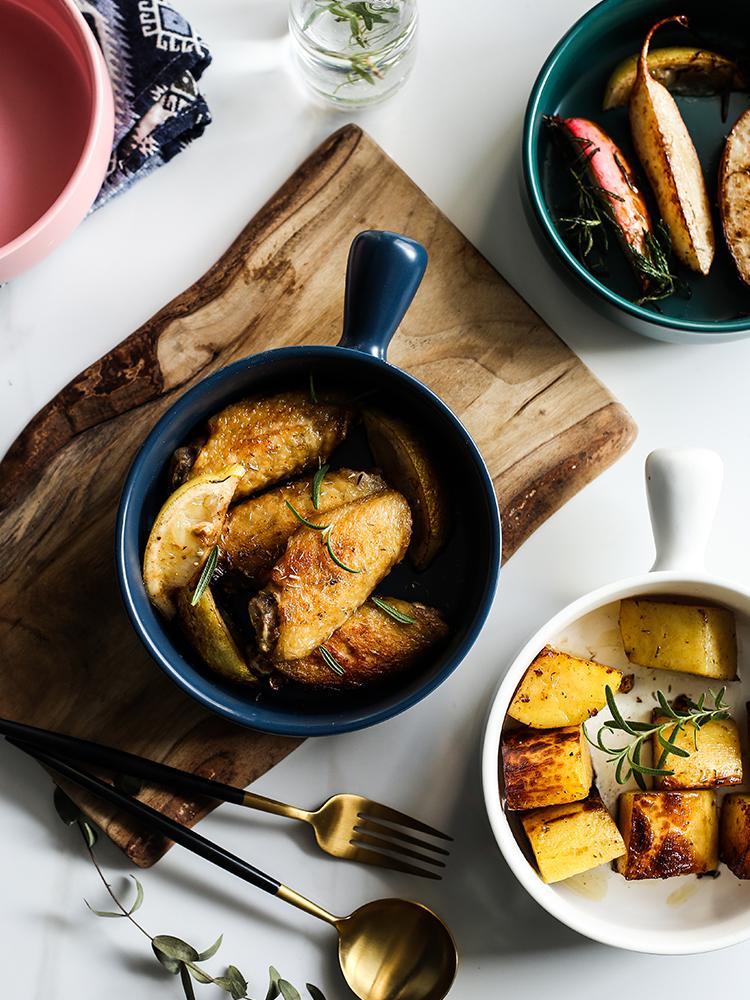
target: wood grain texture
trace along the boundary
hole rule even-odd
[[[351,240],[364,229],[390,229],[423,242],[430,258],[425,279],[389,350],[389,359],[435,391],[465,423],[485,458],[495,483],[503,525],[503,559],[509,558],[540,523],[625,452],[635,438],[636,427],[625,409],[394,163],[360,128],[348,125],[333,135],[309,157],[245,228],[213,268],[111,352],[70,383],[29,423],[0,464],[0,523],[5,541],[0,596],[0,632],[4,656],[0,687],[5,716],[100,741],[245,787],[295,748],[301,741],[251,732],[209,715],[167,680],[141,648],[121,607],[113,566],[113,530],[117,500],[127,469],[143,436],[178,394],[223,364],[264,349],[301,343],[336,344],[341,332],[346,261]],[[139,866],[157,861],[169,844],[92,801],[75,795],[87,811]],[[213,804],[146,787],[140,797],[192,826]]]

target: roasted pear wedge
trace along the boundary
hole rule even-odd
[[[654,192],[661,216],[669,229],[674,253],[690,269],[704,275],[708,274],[715,254],[715,238],[710,205],[701,166],[691,138],[672,95],[650,73],[648,67],[648,51],[654,31],[664,24],[674,21],[687,26],[685,17],[670,17],[656,23],[647,34],[638,61],[636,76],[628,103],[628,113],[631,133],[636,152]]]
[[[741,281],[750,287],[750,109],[740,116],[728,136],[721,159],[718,184],[718,199],[724,237]]]
[[[192,582],[203,566],[212,548],[219,538],[228,507],[244,474],[244,466],[232,463],[218,472],[201,475],[183,485],[170,495],[157,516],[146,544],[143,563],[143,579],[149,599],[166,618],[172,619],[176,611],[173,593]]]
[[[412,535],[408,553],[416,571],[421,572],[428,566],[446,542],[449,534],[451,518],[446,492],[426,441],[406,423],[393,416],[375,408],[367,408],[362,413],[369,445],[375,460],[388,482],[408,500],[412,516]]]
[[[210,587],[205,588],[197,603],[193,604],[194,591],[192,587],[183,587],[175,593],[178,624],[191,646],[210,669],[226,678],[236,682],[258,686],[260,679],[249,669],[239,641],[229,623],[225,619],[216,603]]]
[[[733,61],[713,51],[692,47],[673,46],[654,49],[649,52],[647,63],[651,76],[673,94],[689,96],[710,96],[730,90],[747,90],[747,82]],[[614,70],[606,85],[603,102],[603,111],[626,106],[636,77],[639,58],[637,53],[621,61]]]

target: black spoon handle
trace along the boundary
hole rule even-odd
[[[117,773],[135,776],[204,796],[241,805],[243,801],[243,790],[117,749],[111,748],[97,743],[8,720],[0,719],[0,734],[52,753],[111,770]]]
[[[281,883],[197,833],[182,825],[142,802],[111,786],[106,782],[39,748],[12,737],[6,736],[7,741],[79,786],[142,822],[147,826],[214,864],[275,896],[281,888]]]

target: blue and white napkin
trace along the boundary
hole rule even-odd
[[[92,207],[93,211],[172,158],[202,133],[211,120],[209,109],[196,84],[212,59],[208,47],[179,13],[162,0],[74,0],[99,42],[111,80],[115,99],[115,131],[112,155],[104,183]]]

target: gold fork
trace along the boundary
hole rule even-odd
[[[451,837],[407,815],[364,797],[347,793],[335,795],[314,812],[308,811],[226,784],[96,743],[7,720],[0,719],[0,734],[38,748],[111,770],[120,775],[134,776],[217,800],[234,803],[250,808],[307,822],[313,827],[318,845],[331,855],[435,879],[442,878],[434,869],[446,867],[442,857],[448,857],[449,851],[425,838],[450,842]]]
[[[245,790],[240,805],[303,821],[313,826],[318,846],[333,856],[375,865],[439,880],[442,875],[421,865],[443,868],[446,864],[439,858],[448,856],[449,850],[424,838],[418,838],[406,831],[411,831],[444,841],[451,841],[451,837],[405,814],[362,796],[349,793],[340,793],[328,799],[318,810],[311,812]]]

